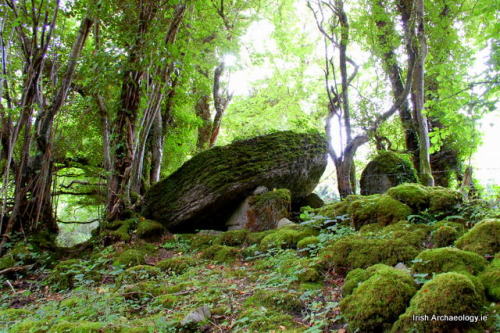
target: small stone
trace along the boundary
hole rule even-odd
[[[201,230],[196,234],[203,235],[212,236],[216,236],[224,232],[217,230]]]
[[[259,186],[254,190],[253,195],[255,195],[262,194],[267,192],[270,190],[267,187],[263,186]]]
[[[286,218],[283,218],[278,221],[277,226],[278,229],[285,226],[291,225],[295,225],[296,223],[293,222]]]
[[[404,272],[410,273],[410,269],[402,262],[397,263],[394,267],[396,269],[400,270]]]
[[[188,314],[181,322],[182,326],[190,323],[197,323],[202,322],[206,320],[211,317],[211,312],[209,307],[205,305],[203,306],[198,308]]]

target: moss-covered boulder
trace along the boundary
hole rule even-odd
[[[403,240],[387,238],[367,238],[356,235],[341,238],[332,245],[321,250],[319,254],[321,265],[325,268],[336,268],[340,270],[348,271],[357,268],[366,268],[372,265],[380,263],[393,266],[400,262],[408,262],[414,258],[418,253],[417,249]]]
[[[266,235],[260,242],[260,248],[264,250],[272,248],[296,248],[299,241],[307,237],[317,235],[318,232],[310,228],[304,227],[297,225],[289,225],[276,230]]]
[[[360,179],[361,195],[367,195],[385,193],[390,188],[403,183],[413,183],[417,182],[417,178],[415,170],[410,162],[394,153],[385,151],[380,153],[369,162],[363,171]]]
[[[417,291],[415,283],[409,274],[388,266],[378,265],[377,268],[367,272],[368,277],[356,287],[350,295],[344,298],[340,304],[341,312],[348,321],[349,327],[352,331],[367,332],[380,332],[388,330],[397,319],[405,310],[412,297]]]
[[[458,209],[460,204],[463,202],[461,193],[457,191],[447,188],[437,186],[433,187],[427,187],[429,194],[429,210],[431,213],[438,214],[447,215],[456,213]]]
[[[286,312],[296,313],[300,311],[304,306],[303,302],[300,298],[300,294],[296,292],[281,290],[269,290],[264,289],[260,290],[257,290],[251,297],[247,298],[245,304],[248,306],[264,306],[269,307]]]
[[[500,219],[487,219],[478,223],[471,229],[456,241],[456,246],[461,249],[475,252],[482,255],[494,255],[500,251]]]
[[[118,282],[125,283],[135,283],[146,280],[153,280],[159,276],[161,271],[159,268],[153,266],[143,265],[137,265],[127,269],[118,276]]]
[[[495,302],[500,302],[500,257],[496,257],[491,263],[485,270],[485,271],[478,276],[482,284],[484,285],[487,297]]]
[[[206,259],[213,260],[219,263],[228,263],[233,262],[240,257],[240,253],[239,249],[230,246],[220,245],[213,245],[202,251],[202,258]]]
[[[418,273],[428,273],[428,274],[454,271],[459,272],[467,272],[474,275],[484,270],[487,264],[487,261],[479,255],[473,252],[460,250],[455,248],[446,247],[444,248],[430,249],[422,251],[414,260],[413,270]]]
[[[153,240],[158,239],[164,234],[165,230],[162,224],[156,221],[145,219],[140,219],[136,230],[136,234],[139,238],[149,240]]]
[[[390,188],[387,192],[388,195],[397,200],[407,205],[412,208],[414,212],[418,212],[425,209],[429,207],[429,203],[430,197],[429,193],[426,187],[422,185],[414,183],[406,183]]]
[[[440,226],[433,231],[431,235],[431,240],[432,244],[436,247],[444,247],[451,246],[459,236],[459,231],[455,228],[451,226],[444,225]]]
[[[385,226],[406,219],[412,212],[408,206],[398,201],[387,195],[373,195],[359,198],[351,203],[348,209],[348,212],[350,216],[353,227],[358,230],[364,225],[372,223],[377,223],[382,226]]]
[[[178,275],[182,274],[190,268],[196,265],[198,261],[194,258],[187,256],[178,256],[170,258],[161,261],[156,264],[156,267],[160,268],[163,271],[169,274],[173,274]]]
[[[326,167],[326,139],[318,133],[306,133],[280,132],[233,143],[227,146],[212,148],[197,155],[164,180],[155,185],[146,193],[143,210],[144,216],[160,222],[170,230],[223,229],[225,222],[239,204],[259,186],[265,186],[270,189],[279,188],[286,188],[291,191],[293,199],[303,198],[313,191]]]
[[[236,210],[226,223],[228,230],[246,229],[252,231],[262,231],[276,228],[279,220],[290,216],[291,204],[291,192],[287,189],[274,189],[276,190],[254,194],[244,200],[243,202]],[[258,190],[263,187],[259,187]]]
[[[145,258],[146,256],[146,252],[140,249],[127,249],[118,255],[115,259],[113,263],[113,265],[118,266],[123,266],[130,267],[138,265],[142,265],[146,262]]]
[[[394,325],[391,332],[408,332],[412,331],[419,332],[462,332],[472,328],[480,329],[483,323],[475,323],[464,320],[448,320],[444,317],[437,316],[478,316],[483,314],[484,299],[483,292],[478,284],[474,283],[469,276],[458,273],[450,272],[438,275],[428,282],[424,284],[411,301],[409,306]],[[426,318],[422,317],[425,315],[429,316]]]

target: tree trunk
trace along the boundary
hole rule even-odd
[[[202,95],[198,100],[195,106],[195,111],[197,116],[202,120],[203,124],[198,127],[197,151],[202,151],[208,148],[210,143],[212,129],[212,125],[210,107],[210,97],[207,95]]]

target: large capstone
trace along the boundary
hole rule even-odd
[[[187,232],[199,229],[225,229],[227,221],[244,199],[251,195],[257,187],[264,186],[271,190],[281,188],[289,189],[293,200],[301,200],[313,191],[326,167],[326,139],[318,133],[297,133],[286,131],[235,142],[226,146],[212,148],[197,155],[187,162],[170,176],[152,187],[146,194],[142,214],[147,217],[160,222],[170,230]]]
[[[381,152],[372,160],[366,166],[362,173],[360,181],[361,195],[368,195],[385,193],[390,188],[403,183],[416,183],[417,179],[415,170],[410,162],[400,157],[396,154],[392,152]]]

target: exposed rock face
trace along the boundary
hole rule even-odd
[[[410,162],[403,159],[394,153],[390,152],[381,152],[371,161],[367,165],[363,171],[360,180],[361,194],[364,195],[378,194],[385,193],[390,188],[403,183],[416,183],[417,181],[416,173]]]
[[[291,205],[291,195],[289,189],[280,189],[278,190],[265,192],[253,195],[244,200],[243,202],[227,222],[228,230],[247,229],[253,231],[262,231],[276,228],[279,220],[283,218],[289,217]]]
[[[310,194],[317,184],[326,167],[326,139],[318,133],[304,133],[300,134],[286,131],[235,142],[223,147],[216,147],[198,154],[170,176],[152,187],[146,194],[143,215],[160,222],[171,231],[193,231],[197,229],[225,229],[225,223],[241,202],[253,193],[258,186],[265,186],[270,189],[279,188],[286,188],[290,190],[293,200],[298,200]]]

